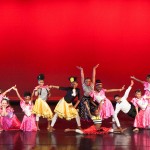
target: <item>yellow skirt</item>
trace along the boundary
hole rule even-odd
[[[76,118],[76,117],[78,114],[77,110],[73,107],[72,103],[67,103],[64,99],[63,97],[58,103],[55,108],[54,112],[57,113],[60,118],[65,118],[66,120],[70,120],[74,118]]]
[[[46,119],[51,120],[53,116],[53,114],[49,106],[46,101],[45,101],[40,98],[38,98],[37,100],[36,98],[35,104],[33,108],[32,113],[43,117],[44,118],[48,118]]]

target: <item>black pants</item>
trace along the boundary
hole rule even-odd
[[[127,113],[130,117],[135,118],[136,114],[136,110],[134,105],[131,103],[130,102],[131,106],[131,107],[128,113]]]

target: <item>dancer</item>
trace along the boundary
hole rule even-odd
[[[146,95],[144,96],[142,96],[142,94],[141,90],[136,90],[135,94],[135,98],[132,99],[132,103],[133,103],[136,109],[136,112],[137,114],[135,118],[134,125],[135,129],[132,131],[136,132],[134,131],[139,131],[139,128],[150,128],[150,109],[149,98],[148,100]],[[140,108],[140,110],[138,113],[138,108]]]
[[[0,106],[1,108],[1,103],[2,99],[6,97],[6,94],[12,90],[13,88],[14,87],[16,86],[13,86],[13,87],[9,88],[9,89],[3,92],[1,88],[0,91]],[[3,131],[1,123],[1,116],[0,119],[0,132]]]
[[[90,109],[86,101],[84,103],[87,109],[92,121],[93,121],[94,125],[93,125],[86,129],[81,130],[79,129],[69,129],[71,128],[65,129],[65,132],[69,132],[71,131],[81,134],[105,134],[111,132],[118,132],[116,133],[120,132],[120,133],[124,131],[126,129],[124,129],[121,131],[117,129],[115,129],[115,130],[111,128],[101,127],[102,123],[102,120],[99,113],[100,109],[99,111],[100,107],[94,109],[96,110],[93,111],[93,115],[91,114]]]
[[[90,91],[91,93],[94,89],[95,81],[96,72],[96,68],[100,65],[98,63],[97,65],[93,67],[93,71],[92,80],[89,78],[85,78],[84,76],[84,72],[82,67],[77,66],[77,67],[81,72],[81,82],[84,93],[84,95],[81,99],[81,101],[79,105],[79,114],[81,119],[85,121],[90,121],[91,119],[84,103],[86,101],[91,110],[94,109],[95,105],[94,107],[93,104],[90,104]]]
[[[42,116],[42,117],[47,119],[48,121],[48,125],[47,130],[50,130],[50,120],[52,119],[53,115],[53,114],[49,106],[46,101],[47,101],[47,100],[50,95],[50,87],[48,85],[44,85],[44,81],[45,77],[44,74],[39,74],[38,78],[37,76],[38,82],[39,85],[36,88],[35,86],[34,92],[35,96],[39,96],[38,97],[35,102],[35,104],[33,108],[33,112],[31,113],[36,114],[36,120],[37,130],[41,130],[39,128],[39,117]]]
[[[63,90],[67,92],[67,94],[59,101],[54,110],[55,114],[52,120],[51,127],[50,133],[51,131],[52,133],[52,129],[54,126],[58,117],[63,118],[67,120],[71,120],[71,119],[75,118],[79,129],[81,129],[81,127],[80,118],[78,113],[76,109],[76,108],[80,102],[80,89],[76,87],[78,86],[77,79],[76,77],[70,77],[69,79],[71,83],[71,87],[63,87],[55,86],[51,86],[51,88],[55,88],[61,90]],[[72,102],[76,99],[74,98],[78,98],[78,99],[74,106],[73,106]]]
[[[143,84],[144,86],[145,94],[144,95],[150,96],[150,73],[149,76],[148,74],[146,78],[147,80],[148,81],[143,81],[139,79],[135,78],[137,77],[131,76],[131,79],[135,79],[134,80],[139,82]]]
[[[2,129],[6,131],[9,130],[19,130],[20,128],[21,123],[20,122],[14,113],[14,112],[13,108],[9,105],[9,99],[5,97],[5,98],[2,99],[1,104],[0,110],[1,122]]]
[[[124,90],[124,86],[120,89],[103,89],[103,85],[101,81],[100,80],[96,80],[96,85],[95,83],[96,90],[91,92],[90,95],[93,99],[91,99],[91,103],[93,103],[93,105],[97,106],[95,102],[95,101],[99,104],[100,110],[100,115],[103,121],[103,119],[106,119],[110,117],[113,116],[114,113],[114,109],[112,104],[110,100],[106,98],[105,93],[106,92],[113,92],[120,91],[120,92]]]
[[[21,97],[19,93],[17,88],[13,88],[16,92],[18,97],[20,100],[20,105],[22,109],[25,114],[22,121],[20,129],[24,131],[37,131],[37,129],[35,121],[35,117],[32,113],[33,105],[32,101],[33,99],[33,93],[31,98],[31,93],[29,92],[25,92],[24,95],[24,99]]]
[[[126,89],[125,93],[123,97],[118,96],[120,95],[115,95],[114,98],[117,103],[116,106],[114,114],[114,119],[118,128],[118,130],[119,128],[121,132],[122,130],[119,120],[117,116],[120,111],[124,112],[124,113],[129,115],[130,117],[135,118],[136,114],[136,112],[135,108],[133,104],[128,102],[127,99],[129,95],[129,93],[132,88],[132,87],[134,84],[133,80],[131,80],[131,83],[127,90]]]

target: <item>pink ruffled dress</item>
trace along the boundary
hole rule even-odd
[[[148,105],[149,103],[149,101],[143,97],[141,99],[133,98],[131,102],[133,103],[135,107],[139,107],[141,109],[137,115],[136,115],[134,123],[134,127],[141,128],[145,128],[150,126],[150,106]]]
[[[114,112],[114,109],[112,104],[110,100],[106,98],[105,93],[106,90],[104,89],[103,88],[100,92],[94,91],[93,90],[90,94],[90,96],[94,99],[92,100],[98,102],[99,105],[102,100],[103,102],[102,109],[100,111],[100,115],[102,119],[106,119],[112,116],[113,116]]]
[[[145,94],[146,96],[150,96],[150,83],[146,82],[145,81],[143,85],[144,85]]]
[[[29,104],[26,104],[24,100],[21,100],[20,103],[20,105],[24,113],[25,113],[22,121],[20,129],[24,131],[37,131],[37,127],[35,122],[35,118],[34,114],[32,114],[33,103],[30,101]]]
[[[1,116],[1,120],[0,118],[1,122],[1,125],[2,129],[6,131],[9,130],[20,130],[20,127],[21,123],[20,122],[14,113],[14,112],[13,108],[9,107],[7,107],[6,110],[7,114],[8,112],[7,116]],[[1,108],[0,111],[0,115],[2,111],[2,110]]]

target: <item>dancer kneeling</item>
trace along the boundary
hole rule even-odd
[[[77,88],[78,84],[75,77],[71,77],[70,79],[71,85],[71,87],[63,87],[55,86],[51,86],[51,88],[55,88],[60,90],[64,90],[67,91],[67,92],[66,96],[61,99],[56,106],[54,111],[55,113],[54,117],[52,118],[51,129],[52,129],[55,124],[58,117],[63,118],[67,119],[65,120],[70,120],[74,118],[75,118],[79,129],[81,129],[81,127],[80,118],[78,113],[76,109],[76,108],[80,102],[80,90],[81,89]],[[78,99],[75,105],[73,107],[72,102],[76,99],[74,98],[78,98]],[[49,131],[52,132],[52,130]]]

